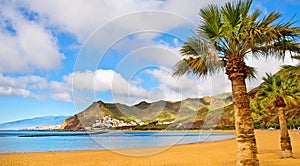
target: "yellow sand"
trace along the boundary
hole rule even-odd
[[[104,165],[108,166],[113,165],[117,166],[122,165],[176,165],[180,166],[185,165],[235,165],[236,155],[236,143],[235,139],[229,140],[215,142],[174,146],[168,149],[156,148],[148,148],[124,150],[115,152],[105,150],[95,151],[81,151],[59,152],[26,153],[0,154],[0,165],[56,165],[54,166],[63,165]],[[258,147],[258,156],[261,165],[280,166],[289,165],[293,166],[300,165],[300,131],[290,131],[292,142],[293,150],[295,158],[291,159],[281,159],[280,156],[280,142],[279,144],[280,131],[260,131],[255,131]],[[139,154],[147,152],[158,152],[151,155],[136,157],[122,155],[125,154]],[[225,131],[228,133],[232,133],[232,131]]]

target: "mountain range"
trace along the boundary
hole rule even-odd
[[[28,128],[32,128],[42,126],[59,125],[66,119],[70,117],[71,116],[67,116],[62,115],[58,116],[50,116],[38,117],[27,119],[19,120],[11,122],[4,123],[0,124],[0,130],[18,130]]]
[[[94,103],[83,111],[65,120],[60,129],[69,130],[77,130],[89,128],[98,120],[106,116],[110,116],[112,119],[116,119],[127,122],[134,121],[141,121],[149,125],[139,126],[135,127],[145,127],[140,129],[146,129],[150,127],[156,128],[160,126],[155,124],[162,123],[170,123],[169,128],[176,127],[180,124],[182,128],[193,128],[205,125],[206,126],[213,127],[217,124],[231,125],[233,122],[226,120],[233,116],[232,103],[230,93],[226,93],[224,94],[212,97],[195,98],[193,99],[189,98],[182,101],[172,102],[160,100],[156,102],[150,103],[143,101],[133,106],[129,106],[118,103],[105,103],[101,101],[94,102]]]

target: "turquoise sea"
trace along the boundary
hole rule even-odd
[[[66,132],[44,131],[1,130],[0,133],[0,153],[25,152],[33,152],[56,151],[81,150],[100,150],[109,149],[111,150],[116,149],[139,148],[149,147],[168,146],[182,144],[186,144],[202,142],[208,142],[221,140],[234,138],[236,136],[232,134],[199,133],[183,132],[118,132],[120,131],[102,133],[80,132]]]

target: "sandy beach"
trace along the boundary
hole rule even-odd
[[[0,154],[0,165],[56,165],[54,166],[63,165],[105,165],[109,166],[130,165],[176,165],[180,166],[185,165],[235,165],[236,153],[236,144],[235,139],[222,141],[184,145],[179,145],[166,148],[157,147],[155,148],[130,149],[117,151],[117,152],[105,150],[93,151],[79,151],[57,152],[18,153],[4,154]],[[300,165],[300,131],[290,131],[294,155],[294,159],[280,159],[280,145],[279,141],[280,133],[279,129],[275,131],[257,130],[255,132],[257,140],[260,164],[260,165],[285,166],[291,166]],[[141,154],[147,152],[153,153],[152,155],[142,156],[128,156],[128,154]],[[221,131],[224,133],[233,133],[233,131]]]

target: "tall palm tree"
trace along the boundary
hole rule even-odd
[[[297,77],[291,75],[284,80],[279,75],[275,75],[267,74],[267,77],[263,77],[264,82],[262,85],[261,89],[257,94],[257,99],[261,106],[265,108],[273,109],[277,109],[280,126],[281,134],[281,144],[282,158],[286,158],[293,157],[291,143],[290,138],[288,132],[287,121],[285,115],[285,109],[286,107],[290,108],[292,106],[296,106],[300,101],[300,88]]]
[[[203,77],[214,74],[224,69],[231,83],[235,114],[236,137],[238,150],[237,155],[237,165],[258,165],[256,142],[254,132],[253,120],[251,115],[245,80],[248,77],[254,76],[255,73],[253,68],[245,64],[244,59],[250,56],[258,57],[259,56],[274,56],[279,58],[283,58],[286,51],[299,51],[299,45],[295,41],[298,39],[300,31],[298,27],[293,27],[293,22],[290,21],[285,23],[278,21],[282,15],[277,12],[273,12],[264,17],[258,8],[252,13],[249,12],[253,0],[240,0],[235,2],[228,2],[223,6],[220,7],[212,4],[200,9],[201,21],[193,37],[189,38],[184,44],[180,50],[181,54],[184,58],[175,65],[174,76],[180,76],[186,73],[192,73],[199,77]]]

